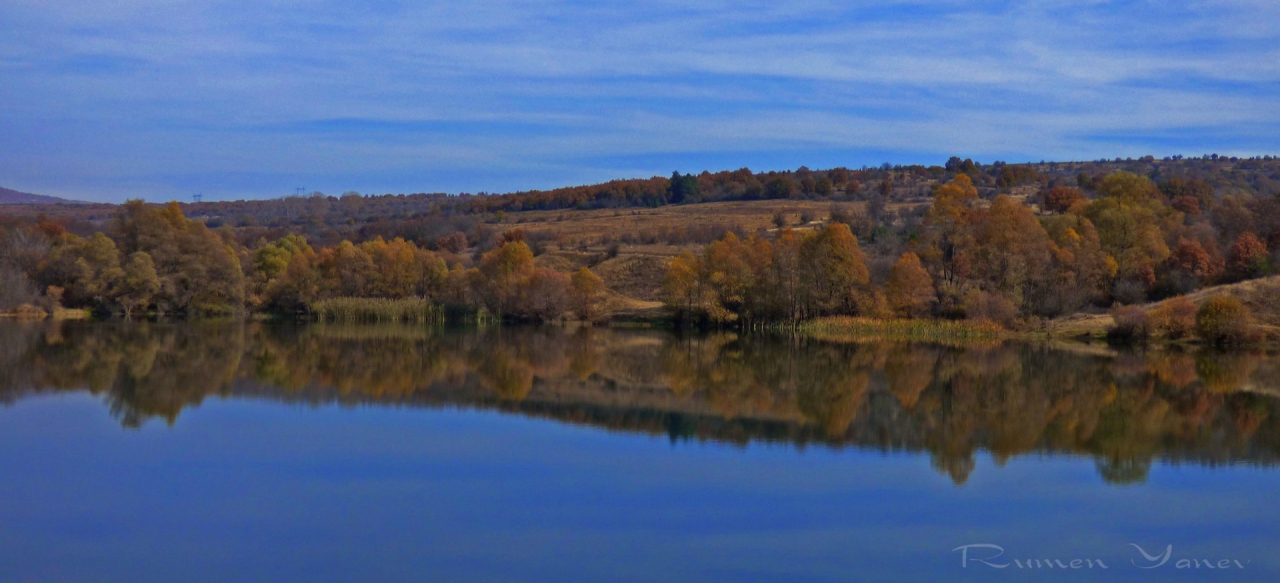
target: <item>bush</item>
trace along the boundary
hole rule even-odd
[[[1148,324],[1151,331],[1160,333],[1169,338],[1174,339],[1185,337],[1195,329],[1197,308],[1194,302],[1185,297],[1176,297],[1162,303],[1150,311]]]
[[[966,317],[973,320],[983,320],[992,322],[1006,328],[1012,328],[1018,315],[1018,309],[1010,300],[1002,296],[988,292],[975,291],[966,294],[963,301]]]
[[[1196,332],[1204,341],[1216,344],[1238,344],[1252,340],[1252,317],[1247,307],[1236,298],[1229,296],[1217,296],[1211,298],[1201,305],[1196,314]]]
[[[1138,341],[1144,340],[1150,335],[1149,318],[1147,312],[1139,306],[1125,306],[1121,305],[1112,309],[1110,314],[1113,320],[1113,325],[1108,331],[1108,337],[1119,340]]]

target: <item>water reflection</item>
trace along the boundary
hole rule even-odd
[[[935,468],[959,484],[969,479],[978,450],[988,451],[998,463],[1029,453],[1090,455],[1108,483],[1143,482],[1154,460],[1173,463],[1274,465],[1280,455],[1280,427],[1276,415],[1280,357],[1263,353],[1160,350],[1127,353],[1021,345],[956,348],[899,344],[833,344],[730,334],[684,337],[662,333],[600,329],[524,328],[442,331],[410,327],[282,326],[253,323],[4,323],[0,323],[0,402],[52,391],[88,391],[102,397],[121,424],[133,428],[155,417],[173,425],[182,411],[212,396],[278,400],[284,402],[487,408],[616,430],[738,443],[757,441],[928,453]]]

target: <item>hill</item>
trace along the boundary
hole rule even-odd
[[[1280,338],[1280,275],[1222,285],[1210,286],[1189,293],[1184,296],[1199,304],[1211,297],[1220,296],[1230,296],[1239,299],[1252,313],[1259,328],[1271,338]],[[1062,337],[1103,336],[1114,323],[1113,317],[1105,312],[1095,314],[1074,314],[1056,319],[1049,325],[1054,334]],[[1163,302],[1153,302],[1141,305],[1144,309],[1151,310]]]
[[[0,205],[26,205],[49,204],[80,204],[80,201],[65,199],[51,196],[28,193],[0,187]]]

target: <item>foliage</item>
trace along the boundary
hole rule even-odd
[[[820,315],[856,313],[859,293],[868,287],[869,277],[863,254],[847,225],[832,223],[802,236],[784,228],[773,242],[757,234],[743,240],[731,233],[708,246],[700,257],[687,250],[671,263],[663,282],[663,292],[666,303],[684,321],[734,322],[795,321]]]
[[[1270,260],[1266,246],[1253,232],[1245,232],[1237,238],[1230,248],[1227,263],[1227,271],[1231,279],[1235,281],[1257,277],[1266,274],[1269,270],[1269,264]]]
[[[1146,310],[1139,306],[1131,306],[1121,305],[1112,308],[1110,314],[1114,324],[1108,330],[1108,337],[1116,340],[1137,341],[1144,341],[1150,336],[1150,319]]]
[[[571,292],[574,310],[578,318],[583,321],[590,321],[594,319],[597,313],[597,306],[601,300],[605,289],[604,281],[587,267],[582,267],[571,276]]]
[[[915,253],[905,252],[892,267],[886,286],[887,302],[896,315],[909,318],[928,314],[931,304],[936,300],[932,280],[922,266],[919,258]]]
[[[1197,307],[1193,301],[1183,296],[1179,296],[1165,301],[1153,308],[1148,314],[1148,327],[1153,332],[1161,334],[1170,339],[1180,339],[1195,331]]]
[[[1253,339],[1252,317],[1247,307],[1236,298],[1229,296],[1214,296],[1203,302],[1196,314],[1196,332],[1201,339],[1214,344],[1239,344]]]

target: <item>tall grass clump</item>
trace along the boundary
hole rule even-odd
[[[996,342],[1002,338],[1005,329],[990,321],[965,321],[906,319],[879,319],[841,316],[815,319],[801,323],[798,328],[802,334],[819,340],[842,341],[874,340],[881,341],[922,342],[953,345]]]
[[[309,305],[309,312],[317,319],[324,322],[357,323],[399,322],[418,324],[439,323],[444,322],[444,313],[440,306],[424,298],[404,298],[400,299],[340,297],[316,301]]]

